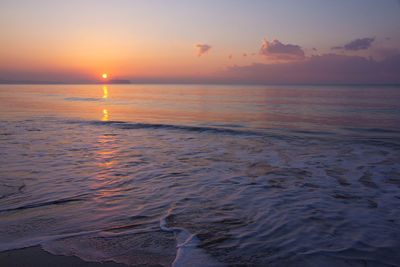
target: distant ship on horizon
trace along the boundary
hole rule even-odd
[[[130,80],[118,79],[111,79],[107,81],[103,81],[103,83],[112,84],[131,84],[131,81]]]

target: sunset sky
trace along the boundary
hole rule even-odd
[[[209,0],[198,1],[180,0],[108,0],[63,1],[59,0],[1,0],[0,5],[0,81],[31,81],[84,82],[97,81],[103,72],[115,79],[127,79],[139,82],[212,82],[245,83],[400,83],[400,0],[302,0]]]

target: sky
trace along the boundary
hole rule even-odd
[[[102,73],[107,73],[111,79],[127,79],[136,82],[178,82],[291,84],[296,83],[339,84],[400,83],[400,1],[396,0],[206,0],[199,1],[177,0],[0,0],[0,81],[90,82],[99,80]]]

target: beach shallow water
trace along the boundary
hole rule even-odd
[[[267,266],[398,266],[400,260],[400,88],[385,86],[237,86],[195,85],[0,85],[0,252],[38,246],[55,255],[76,256],[88,262],[112,261],[129,265],[220,266],[236,265]]]

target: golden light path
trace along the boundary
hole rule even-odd
[[[103,108],[103,114],[102,121],[107,121],[108,119],[108,110],[105,108]],[[108,97],[108,90],[107,86],[104,85],[103,88],[103,99],[107,99]]]
[[[103,114],[102,121],[108,121],[108,110],[107,109],[103,109]]]
[[[108,91],[107,86],[103,86],[103,98],[106,99],[108,98]]]

